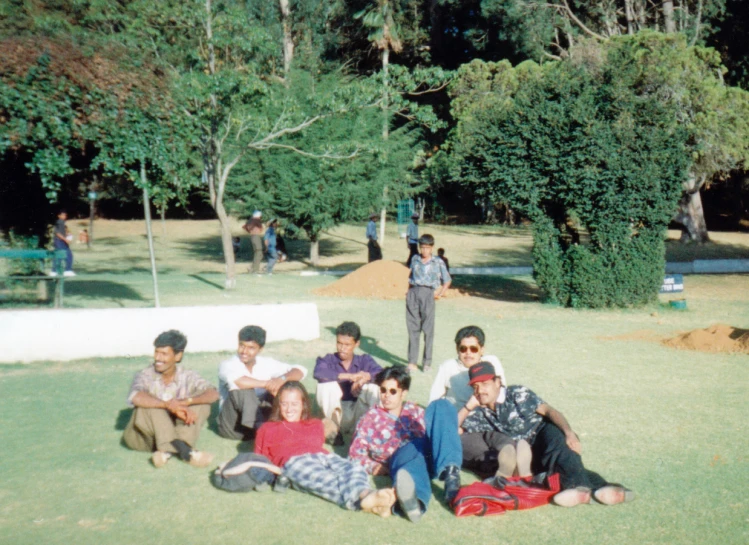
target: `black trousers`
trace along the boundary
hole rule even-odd
[[[564,433],[555,425],[544,420],[531,444],[532,456],[532,470],[534,474],[545,472],[551,473],[558,472],[560,476],[560,482],[562,490],[581,486],[595,490],[608,484],[606,480],[598,474],[585,468],[580,455],[571,450],[567,445]]]
[[[368,263],[373,261],[382,259],[382,252],[380,246],[376,240],[369,239],[367,244],[368,248]]]
[[[418,246],[416,243],[410,243],[408,244],[409,250],[409,255],[406,262],[406,266],[410,268],[411,261],[414,255],[419,255]]]

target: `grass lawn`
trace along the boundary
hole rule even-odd
[[[132,452],[121,446],[122,411],[132,375],[150,362],[144,358],[0,365],[0,445],[0,544],[220,544],[256,541],[265,545],[297,542],[314,544],[521,543],[547,544],[690,543],[749,543],[749,444],[742,415],[749,415],[749,360],[748,356],[674,351],[635,333],[645,330],[662,337],[720,322],[746,328],[749,323],[749,276],[687,276],[686,281],[687,312],[675,311],[662,304],[638,310],[575,311],[538,304],[538,292],[530,278],[456,280],[469,283],[475,296],[442,300],[438,305],[435,363],[454,355],[453,335],[459,327],[473,323],[487,331],[487,352],[500,356],[510,383],[526,384],[565,415],[582,438],[585,465],[637,491],[637,501],[617,507],[583,506],[568,510],[552,506],[483,519],[455,519],[442,503],[442,484],[436,481],[430,510],[417,526],[395,517],[384,521],[370,515],[348,512],[317,498],[296,492],[233,494],[218,491],[209,484],[209,470],[197,470],[175,460],[159,471],[151,466],[146,453]],[[163,305],[192,305],[300,301],[316,301],[323,327],[319,341],[268,344],[265,353],[312,369],[316,356],[334,349],[332,329],[345,318],[359,322],[365,335],[361,347],[384,364],[404,362],[406,343],[403,302],[314,298],[310,290],[335,280],[329,277],[298,277],[291,267],[269,279],[241,275],[236,292],[224,293],[215,237],[202,222],[169,222],[167,238],[159,242]],[[102,226],[93,251],[76,250],[77,268],[84,275],[67,284],[67,304],[76,307],[149,306],[151,289],[145,240],[124,222],[110,222],[112,235]],[[526,231],[479,228],[464,236],[459,228],[444,228],[443,234],[429,226],[436,236],[457,241],[445,244],[452,265],[522,264],[531,240]],[[202,432],[199,446],[225,461],[249,446],[217,437],[213,423]],[[364,262],[366,249],[346,240],[324,255],[325,266],[335,267]],[[189,347],[184,363],[214,380],[222,354],[192,354]],[[409,398],[424,403],[435,371],[416,375]],[[736,258],[749,248],[741,235],[725,245]],[[360,236],[358,225],[335,232],[342,237]],[[693,248],[722,257],[718,246]],[[401,261],[406,252],[385,248]],[[464,483],[475,478],[464,472]]]

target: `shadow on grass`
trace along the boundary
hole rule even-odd
[[[189,277],[197,280],[212,287],[214,287],[218,289],[223,291],[224,290],[224,286],[220,284],[211,281],[197,274],[190,274]]]
[[[469,295],[475,297],[512,302],[537,302],[541,300],[543,293],[532,281],[521,280],[514,278],[495,276],[455,276],[452,286]]]
[[[82,278],[78,281],[70,282],[65,282],[65,297],[73,296],[94,299],[100,299],[105,298],[115,300],[121,300],[144,301],[145,299],[136,291],[124,284],[109,281],[93,280],[86,280]]]
[[[407,360],[396,355],[380,347],[377,340],[373,337],[362,335],[360,339],[360,346],[361,350],[375,358],[392,365],[403,365],[407,364]],[[335,335],[336,327],[328,327],[326,328],[334,337]]]
[[[749,246],[744,245],[732,244],[711,241],[704,243],[682,243],[676,240],[668,240],[665,245],[666,247],[666,260],[670,262],[679,262],[692,261],[698,259],[749,259]]]
[[[124,431],[131,417],[134,410],[133,408],[125,408],[119,412],[115,421],[115,425],[114,429],[118,431]]]
[[[530,247],[528,250],[518,249],[482,249],[469,265],[461,263],[461,266],[481,267],[504,266],[532,266],[532,257]],[[446,250],[446,257],[450,258],[449,246]],[[460,266],[451,263],[452,266]]]

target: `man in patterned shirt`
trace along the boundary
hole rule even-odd
[[[424,331],[423,371],[428,371],[431,367],[435,317],[435,301],[441,298],[450,286],[451,278],[443,261],[432,255],[435,239],[428,233],[419,238],[419,248],[420,254],[412,257],[410,264],[409,288],[406,297],[406,320],[409,337],[408,352],[408,364],[409,370],[416,370],[421,332]]]
[[[460,466],[462,459],[462,450],[458,432],[458,422],[455,408],[445,399],[438,400],[430,404],[426,411],[411,402],[405,401],[411,379],[407,369],[399,366],[384,369],[376,375],[375,382],[380,388],[380,404],[369,411],[360,419],[349,452],[349,458],[359,463],[372,475],[391,475],[394,481],[400,512],[416,523],[426,510],[431,496],[431,478],[438,477],[445,481],[445,499],[449,502],[454,498],[460,487]]]
[[[218,400],[219,392],[195,371],[187,370],[178,365],[182,359],[188,341],[180,331],[171,330],[160,334],[154,341],[155,351],[153,364],[135,375],[127,401],[134,411],[123,435],[123,440],[128,447],[135,450],[153,452],[151,459],[156,468],[163,467],[174,453],[194,467],[205,467],[211,463],[214,455],[193,449],[201,429],[210,414],[210,405]]]
[[[590,503],[593,499],[607,506],[633,500],[634,493],[621,485],[608,483],[604,478],[582,466],[580,441],[563,415],[546,403],[533,392],[524,386],[508,386],[501,400],[502,378],[496,375],[494,368],[489,362],[480,362],[469,369],[469,384],[473,387],[474,395],[458,413],[458,419],[464,432],[471,433],[490,431],[500,431],[515,440],[525,440],[531,445],[534,472],[559,473],[562,491],[555,495],[554,502],[560,506],[571,507],[584,503]]]

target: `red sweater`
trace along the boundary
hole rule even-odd
[[[324,430],[322,421],[318,419],[310,419],[305,421],[293,422],[280,421],[276,422],[267,422],[260,427],[257,433],[255,443],[255,453],[263,455],[270,459],[272,463],[280,467],[284,465],[289,459],[297,455],[329,452],[323,448],[324,440]]]

